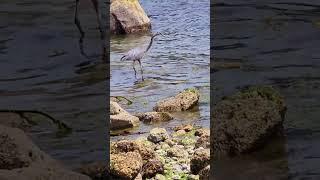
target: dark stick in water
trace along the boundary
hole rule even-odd
[[[68,132],[72,130],[72,128],[71,128],[63,122],[56,119],[46,113],[40,111],[34,110],[12,110],[7,109],[3,110],[0,110],[0,113],[15,113],[19,115],[22,118],[26,120],[30,123],[32,124],[36,124],[34,122],[24,115],[27,113],[35,114],[39,114],[49,119],[55,124],[58,126],[59,130],[62,130]]]

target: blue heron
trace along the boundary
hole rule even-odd
[[[151,39],[148,45],[149,46],[139,46],[134,48],[130,50],[123,56],[122,56],[120,60],[122,61],[125,60],[133,61],[133,67],[135,74],[135,78],[136,76],[135,62],[138,61],[140,65],[141,72],[142,78],[142,80],[144,80],[143,75],[143,71],[141,63],[141,60],[146,54],[151,47],[154,39],[156,36],[161,35],[163,36],[163,34],[158,32],[158,33],[155,34],[151,36]]]
[[[103,55],[104,60],[106,57],[106,52],[105,37],[105,33],[106,33],[103,29],[101,18],[99,10],[99,4],[98,0],[90,0],[94,7],[95,12],[97,17],[99,32],[100,30],[100,37],[102,41]],[[74,22],[76,25],[81,35],[79,40],[80,48],[81,53],[85,56],[88,57],[84,52],[83,47],[83,39],[85,35],[85,34],[81,26],[80,21],[78,17],[78,6],[80,2],[80,0],[75,0],[76,2],[75,13],[74,18]]]

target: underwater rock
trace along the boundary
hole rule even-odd
[[[110,129],[113,130],[129,128],[131,128],[139,125],[139,118],[134,116],[130,114],[122,108],[120,106],[118,103],[110,101]]]
[[[233,155],[251,152],[259,148],[265,144],[271,136],[281,133],[282,131],[284,116],[286,109],[283,99],[276,91],[268,87],[254,87],[240,92],[232,96],[225,98],[216,105],[212,117],[212,123],[216,125],[213,128],[214,135],[213,136],[212,144],[215,156],[226,155]]]
[[[195,150],[190,162],[190,167],[191,171],[193,174],[197,174],[204,168],[208,165],[210,164],[210,149],[199,148]]]
[[[130,180],[134,178],[139,174],[141,169],[143,165],[142,159],[139,153],[135,152],[128,152],[126,153],[111,154],[110,157],[110,174],[115,177],[120,178],[118,179]]]
[[[149,136],[146,138],[150,141],[154,143],[158,143],[164,141],[169,138],[169,136],[167,132],[164,128],[155,128],[151,130]]]
[[[139,119],[145,123],[151,123],[151,124],[155,122],[158,122],[169,121],[173,119],[173,116],[166,112],[148,112],[144,113],[138,113],[134,115],[139,118]]]
[[[141,6],[138,0],[114,0],[111,2],[110,9],[110,29],[111,33],[116,34],[125,34],[139,32],[146,32],[150,31],[151,27],[151,23],[150,20]]]
[[[185,111],[191,108],[197,104],[198,104],[199,99],[200,95],[198,90],[194,88],[189,88],[191,89],[186,89],[178,94],[176,96],[167,98],[156,103],[156,105],[153,109],[158,112],[170,112]]]
[[[36,179],[43,180],[48,179],[73,180],[89,180],[89,177],[81,174],[70,171],[57,161],[53,159],[48,155],[39,149],[23,131],[19,129],[0,125],[0,179],[7,180],[13,180],[11,179],[19,180]]]

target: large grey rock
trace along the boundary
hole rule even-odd
[[[176,96],[167,98],[156,103],[156,105],[153,109],[158,112],[173,112],[184,111],[189,109],[198,104],[199,99],[200,95],[198,90],[194,88],[189,88],[191,89],[187,89],[177,94]]]
[[[65,180],[88,180],[91,179],[87,176],[73,172],[69,170],[58,162],[46,154],[37,147],[30,139],[22,130],[1,125],[0,126],[0,180],[32,180],[36,179],[41,180],[52,180],[56,179]]]
[[[131,128],[139,125],[139,118],[130,114],[122,108],[120,106],[118,103],[111,101],[110,102],[110,129],[113,130]]]
[[[110,27],[111,33],[118,34],[125,34],[139,32],[143,32],[150,31],[151,28],[151,24],[150,20],[141,6],[138,0],[112,0],[110,10]]]

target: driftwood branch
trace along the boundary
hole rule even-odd
[[[25,116],[26,113],[33,114],[39,114],[49,119],[55,124],[58,126],[59,130],[67,131],[67,132],[72,130],[72,128],[71,128],[63,122],[58,120],[54,118],[48,114],[40,111],[34,110],[13,110],[7,109],[1,110],[0,108],[0,113],[15,113],[19,115],[22,118],[26,120],[30,123],[34,125],[35,124],[34,121],[30,120],[27,116]]]

